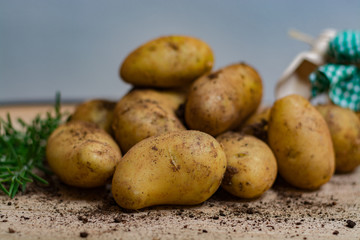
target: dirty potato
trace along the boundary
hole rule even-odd
[[[241,198],[252,198],[259,197],[273,185],[277,175],[277,165],[275,157],[270,148],[262,141],[250,135],[245,135],[235,132],[227,132],[220,135],[215,139],[222,145],[226,155],[227,161],[227,168],[221,185],[225,190],[234,195]]]
[[[198,79],[191,86],[185,108],[185,116],[186,122],[190,129],[194,129],[202,131],[215,136],[228,130],[234,129],[239,126],[241,122],[254,112],[258,107],[261,101],[262,95],[262,82],[260,77],[254,69],[245,63],[239,63],[224,68],[216,72],[209,74]]]
[[[267,142],[267,135],[269,116],[270,118],[271,107],[265,107],[258,112],[249,117],[245,122],[240,128],[240,130],[243,134],[252,135],[266,142]]]
[[[208,199],[219,187],[226,168],[226,156],[220,145],[214,138],[207,134],[197,131],[180,131],[176,132],[172,132],[148,138],[140,142],[133,147],[126,153],[117,166],[112,183],[112,194],[117,203],[122,207],[129,209],[140,209],[148,206],[168,204],[169,205],[191,205],[198,204]]]
[[[334,147],[335,152],[336,172],[349,172],[355,169],[360,163],[360,120],[353,111],[334,105],[323,105],[315,107],[321,113],[328,125],[332,139]]]
[[[304,189],[315,189],[328,182],[334,173],[335,165],[335,156],[330,133],[325,121],[319,112],[304,98],[298,95],[290,95],[276,101],[273,106],[270,115],[268,130],[268,142],[276,157],[280,175],[288,182],[294,186]]]
[[[121,152],[115,141],[103,130],[99,128],[93,123],[78,121],[73,121],[58,127],[49,137],[46,149],[46,156],[48,164],[54,173],[65,183],[72,186],[87,188],[101,186],[105,184],[110,180],[121,157]]]
[[[116,102],[106,100],[102,99],[92,99],[81,104],[77,106],[74,112],[71,117],[71,121],[78,121],[78,120],[82,121],[91,122],[97,124],[101,128],[111,134],[112,130],[111,131],[111,126],[114,107],[115,109]]]
[[[177,87],[187,85],[202,75],[208,72],[212,69],[214,58],[211,48],[204,42],[196,38],[185,36],[165,36],[153,40],[146,43],[135,50],[125,59],[120,68],[120,75],[123,80],[135,86],[156,87]]]
[[[184,100],[181,93],[179,94],[175,92],[161,92],[153,90],[134,90],[122,98],[117,104],[114,111],[112,126],[115,137],[121,149],[125,154],[133,145],[146,138],[168,132],[182,130],[186,129],[176,115],[175,112],[177,108]]]
[[[126,108],[130,107],[133,103],[141,101],[155,101],[168,108],[172,110],[172,111],[176,111],[180,105],[184,103],[186,99],[187,95],[186,89],[168,90],[143,89],[135,89],[130,90],[125,96],[124,95],[116,107]]]

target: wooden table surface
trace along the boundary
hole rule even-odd
[[[202,204],[190,207],[178,206],[167,206],[147,208],[139,211],[128,211],[117,206],[112,197],[109,186],[93,189],[81,189],[65,186],[54,176],[47,177],[51,185],[30,184],[26,192],[22,193],[11,199],[0,192],[0,239],[78,239],[82,238],[93,239],[328,239],[360,239],[360,168],[349,174],[336,175],[320,189],[315,191],[301,191],[289,186],[279,177],[273,187],[260,198],[246,201],[231,196],[221,189],[212,197]],[[38,113],[43,113],[51,109],[51,106],[0,106],[0,117],[4,117],[8,111],[14,118],[19,117],[30,120]],[[63,109],[71,112],[75,107],[68,105]],[[357,224],[351,228],[352,223]]]
[[[17,118],[21,117],[24,121],[29,122],[38,114],[40,114],[43,116],[48,112],[54,113],[54,106],[49,104],[45,104],[41,105],[19,105],[1,106],[0,104],[0,118],[6,119],[7,113],[10,113],[11,117],[12,118],[14,123],[17,124],[16,121]],[[74,112],[75,104],[68,104],[61,107],[61,111],[66,113],[70,113]]]

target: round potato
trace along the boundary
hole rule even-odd
[[[321,105],[316,107],[318,111],[322,114],[328,125],[332,139],[335,152],[336,170],[338,172],[349,172],[354,170],[360,163],[360,120],[353,111],[334,105]]]
[[[135,86],[156,87],[178,87],[187,85],[202,75],[208,72],[212,69],[214,58],[211,48],[204,42],[196,38],[185,36],[165,36],[150,41],[133,51],[123,62],[120,69],[120,75],[123,80]]]
[[[185,116],[186,122],[190,129],[200,130],[214,136],[216,136],[228,130],[234,129],[239,126],[241,122],[254,112],[258,107],[261,101],[262,95],[262,82],[260,77],[253,68],[243,63],[239,63],[226,67],[216,72],[202,77],[196,80],[191,87],[189,93],[185,108]]]
[[[270,117],[271,107],[266,107],[264,108],[263,108],[249,117],[245,122],[242,126],[255,125],[265,121],[266,122],[268,122]]]
[[[268,130],[268,142],[276,157],[280,175],[288,182],[296,187],[304,189],[316,189],[330,180],[334,172],[335,166],[335,157],[330,133],[325,121],[319,112],[304,98],[298,95],[290,95],[276,101],[273,106],[270,115]]]
[[[101,128],[111,134],[112,131],[111,126],[113,115],[113,111],[117,102],[114,102],[102,99],[93,99],[78,105],[71,117],[71,121],[82,121],[91,122],[97,124]]]
[[[259,197],[273,185],[277,175],[277,165],[275,157],[270,148],[263,142],[255,137],[234,132],[227,132],[220,135],[215,139],[222,145],[226,155],[227,161],[227,168],[221,186],[230,193],[238,197],[245,198],[252,198]]]
[[[172,111],[176,111],[180,105],[184,103],[186,99],[187,95],[187,91],[183,89],[175,90],[166,90],[160,91],[162,90],[146,89],[133,89],[128,93],[117,103],[116,108],[125,109],[131,107],[134,103],[142,101],[154,101],[160,103],[162,106],[172,110]]]
[[[140,209],[148,206],[168,204],[183,205],[191,205],[198,204],[208,199],[219,187],[226,168],[226,159],[225,154],[220,145],[214,138],[207,134],[197,131],[180,131],[176,132],[172,132],[148,138],[138,143],[128,151],[117,165],[112,184],[112,194],[117,203],[122,207],[129,209]]]
[[[271,107],[266,107],[249,117],[241,127],[240,130],[243,134],[252,135],[266,142],[267,142],[267,138],[268,122],[270,117]]]
[[[136,90],[131,92],[118,102],[115,109],[112,126],[115,137],[121,149],[125,154],[132,146],[146,138],[168,132],[181,130],[185,130],[185,128],[175,114],[175,110],[181,102],[176,93],[163,93],[152,90]]]
[[[46,149],[46,156],[48,164],[54,173],[65,183],[72,186],[87,188],[101,186],[105,184],[110,180],[121,157],[121,152],[115,141],[103,130],[99,128],[93,123],[78,121],[73,121],[58,127],[49,137]]]

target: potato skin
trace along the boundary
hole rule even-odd
[[[73,121],[60,126],[52,133],[48,140],[46,151],[46,157],[49,165],[55,174],[65,183],[72,186],[87,188],[95,187],[104,185],[113,175],[115,168],[121,157],[121,152],[115,141],[103,130],[99,128],[93,123],[77,121]]]
[[[214,73],[201,77],[194,82],[190,89],[185,109],[185,116],[186,122],[190,129],[200,130],[214,136],[224,132],[235,128],[239,126],[241,122],[254,112],[257,108],[261,101],[262,95],[262,82],[260,77],[253,68],[244,63],[239,63],[224,68]]]
[[[360,163],[360,120],[353,111],[334,105],[322,105],[315,108],[321,113],[328,125],[332,139],[335,151],[336,171],[342,173],[353,171]]]
[[[208,72],[212,69],[214,58],[211,48],[204,42],[196,38],[185,36],[165,36],[150,41],[141,46],[128,55],[122,64],[120,70],[120,75],[123,80],[135,86],[152,87],[178,87],[187,85],[202,75]]]
[[[115,102],[102,99],[92,99],[81,104],[77,106],[74,112],[71,117],[71,121],[82,121],[91,122],[97,124],[101,128],[108,132],[110,135],[112,132],[111,126],[113,115],[113,111],[117,102]]]
[[[173,205],[191,205],[198,204],[208,199],[219,187],[226,168],[226,159],[225,154],[220,145],[214,138],[207,134],[197,131],[187,131],[182,131],[172,132],[148,138],[138,143],[128,151],[117,165],[112,184],[112,193],[115,200],[121,207],[129,209],[139,209],[149,206],[166,204]]]
[[[253,198],[258,197],[268,190],[273,184],[277,175],[277,163],[274,155],[269,147],[262,141],[252,136],[234,132],[227,132],[220,135],[215,139],[222,145],[226,155],[227,161],[227,168],[221,185],[225,190],[234,195],[241,198]]]
[[[271,111],[268,129],[268,138],[269,144],[277,159],[279,172],[282,177],[293,186],[304,189],[316,189],[330,180],[334,172],[335,166],[335,157],[333,147],[329,130],[325,121],[319,112],[304,98],[298,95],[290,95],[276,101]]]
[[[168,132],[182,130],[186,129],[176,115],[175,110],[182,101],[180,96],[175,93],[166,92],[164,93],[153,90],[137,90],[131,92],[118,102],[114,111],[112,126],[115,137],[121,149],[125,154],[132,146],[146,138]]]

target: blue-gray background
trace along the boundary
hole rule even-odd
[[[295,1],[287,0],[231,0],[227,1],[215,0],[180,0],[176,1],[166,0],[134,0],[130,1],[90,0],[0,0],[0,103],[53,100],[56,90],[61,91],[63,99],[70,101],[92,98],[101,98],[118,99],[131,87],[118,78],[118,68],[128,53],[146,41],[163,35],[180,34],[195,36],[207,42],[213,49],[216,59],[215,68],[219,68],[235,62],[244,61],[255,67],[262,77],[265,84],[264,101],[269,102],[274,101],[274,89],[277,80],[288,65],[298,53],[310,49],[306,44],[292,39],[287,34],[288,30],[294,28],[314,36],[318,35],[324,28],[347,29],[360,29],[360,1],[310,0]]]

